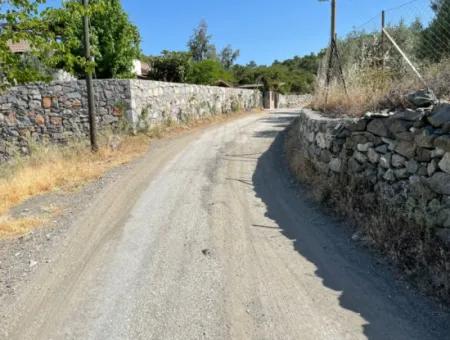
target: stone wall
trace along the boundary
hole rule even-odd
[[[328,118],[310,110],[303,110],[289,132],[287,142],[287,153],[291,168],[299,178],[322,190],[322,198],[329,201],[339,211],[352,218],[369,239],[402,264],[409,260],[407,272],[417,276],[426,272],[425,282],[432,282],[432,290],[450,300],[450,284],[448,269],[450,262],[450,104],[440,104],[433,108],[401,111],[382,114],[370,114],[360,119],[343,118],[339,119]]]
[[[304,107],[311,102],[312,98],[312,96],[308,94],[302,95],[282,95],[280,94],[278,98],[278,107],[281,108],[299,108]]]
[[[259,91],[217,87],[135,80],[95,80],[94,84],[97,116],[99,130],[117,127],[126,121],[132,126],[154,124],[169,118],[176,120],[181,120],[225,113],[233,111],[254,109],[262,107],[262,99]],[[0,96],[0,161],[4,161],[16,152],[27,153],[30,141],[38,143],[46,141],[60,143],[76,137],[85,137],[89,131],[86,90],[85,81],[71,81],[69,82],[56,82],[48,84],[36,84],[14,87]]]
[[[168,119],[178,121],[182,121],[193,118],[193,119],[238,111],[248,111],[253,109],[262,107],[262,96],[260,91],[210,86],[193,85],[153,81],[138,80],[131,82],[131,110],[133,113],[133,123],[138,125],[141,124],[152,124],[161,122]]]

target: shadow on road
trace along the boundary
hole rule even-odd
[[[406,285],[396,280],[393,272],[387,265],[378,263],[374,255],[367,250],[355,244],[350,237],[350,229],[345,227],[307,198],[308,194],[304,187],[293,185],[282,155],[284,133],[280,133],[276,137],[272,145],[259,159],[252,180],[257,196],[263,201],[267,208],[266,216],[276,222],[284,236],[293,241],[294,248],[299,254],[315,265],[316,269],[315,274],[321,281],[324,286],[340,293],[339,303],[341,307],[361,315],[366,321],[363,334],[370,339],[444,339],[449,337],[450,317],[435,304],[412,290],[407,290]],[[287,126],[292,117],[274,117],[267,119],[269,133],[257,133],[254,137],[268,137],[273,135],[273,122]]]

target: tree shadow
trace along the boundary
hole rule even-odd
[[[307,189],[300,185],[294,185],[283,156],[284,133],[279,133],[270,147],[259,159],[252,180],[257,196],[263,201],[267,208],[266,216],[275,222],[283,235],[293,241],[294,248],[298,253],[316,266],[315,275],[320,278],[324,286],[340,293],[339,300],[340,307],[358,314],[367,321],[363,327],[365,336],[370,339],[448,339],[450,328],[449,310],[418,293],[413,289],[408,289],[406,283],[397,279],[398,273],[387,264],[379,261],[376,254],[351,240],[351,228],[327,213],[309,198]]]

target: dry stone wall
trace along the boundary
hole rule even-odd
[[[14,87],[0,96],[0,161],[6,159],[12,154],[19,152],[27,153],[30,141],[39,142],[47,141],[58,142],[63,142],[71,138],[87,134],[89,126],[88,122],[86,90],[85,81],[71,81],[69,82],[57,82],[49,84],[36,84]],[[97,101],[97,117],[100,128],[116,124],[125,113],[124,106],[130,99],[130,84],[126,81],[110,80],[94,81],[95,94]]]
[[[293,129],[300,144],[302,155],[313,163],[322,176],[331,177],[341,176],[342,172],[349,177],[364,177],[374,186],[366,189],[376,191],[386,200],[402,207],[399,211],[415,222],[434,228],[444,228],[450,232],[450,183],[450,104],[442,104],[429,111],[422,109],[418,111],[407,110],[388,114],[373,114],[360,119],[339,119],[327,118],[309,110],[303,110]]]
[[[175,84],[151,81],[131,80],[95,80],[94,84],[97,118],[99,130],[116,128],[126,123],[133,127],[145,126],[160,123],[166,119],[183,120],[241,110],[249,110],[262,107],[262,97],[259,91],[184,84]],[[70,81],[68,82],[55,82],[48,84],[36,84],[14,87],[0,95],[0,161],[6,160],[15,153],[27,153],[31,142],[38,143],[46,142],[63,143],[73,138],[84,138],[89,132],[85,81]]]
[[[133,114],[132,120],[135,125],[145,125],[159,123],[166,120],[182,121],[238,111],[248,111],[253,109],[262,107],[262,96],[260,91],[256,90],[249,90],[234,88],[227,88],[212,86],[192,85],[154,81],[136,80],[131,83],[131,110]]]
[[[308,94],[300,95],[290,94],[292,95],[279,95],[278,102],[278,107],[281,108],[298,108],[303,107],[310,103],[312,99],[312,95]]]
[[[408,110],[379,114],[369,114],[360,119],[344,118],[328,118],[310,110],[303,110],[289,132],[287,142],[287,153],[291,168],[300,179],[308,181],[327,190],[333,205],[354,219],[374,241],[400,262],[408,261],[408,271],[416,276],[427,271],[426,282],[432,282],[433,290],[450,299],[450,282],[447,274],[450,263],[449,247],[450,243],[450,104],[444,103],[426,109]]]

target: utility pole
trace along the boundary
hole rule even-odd
[[[332,0],[331,3],[331,43],[332,45],[334,41],[335,43],[336,37],[336,0]]]
[[[97,137],[95,107],[94,96],[93,84],[92,77],[92,72],[88,67],[86,70],[86,83],[88,102],[88,109],[90,132],[90,139],[91,149],[93,153],[98,151]],[[87,63],[91,62],[90,43],[89,20],[88,14],[85,13],[83,18],[84,38],[85,58]],[[82,0],[83,5],[86,12],[87,12],[88,8],[88,0]]]
[[[385,63],[385,36],[384,32],[385,28],[385,11],[383,10],[381,14],[381,43],[382,61],[382,69],[384,69]]]
[[[327,67],[326,82],[326,91],[325,100],[327,103],[328,97],[328,92],[332,76],[333,60],[334,58],[337,64],[340,78],[346,94],[348,95],[340,58],[337,44],[336,23],[336,0],[331,0],[331,24],[330,49],[328,63]]]

